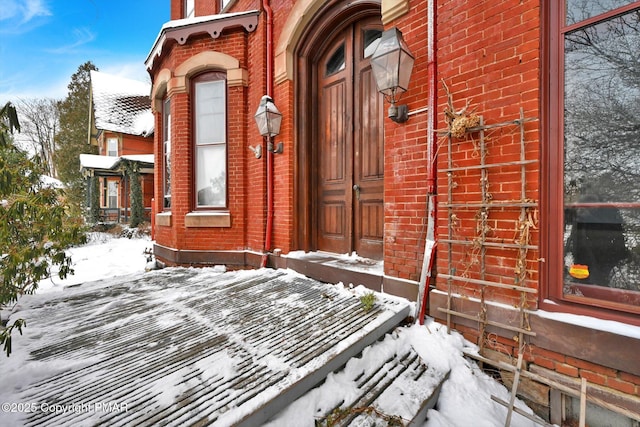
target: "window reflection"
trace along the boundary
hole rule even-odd
[[[345,69],[346,65],[345,58],[345,45],[341,44],[336,50],[327,62],[326,69],[326,76],[329,76]]]
[[[640,291],[640,9],[565,34],[565,76],[564,109],[565,158],[564,162],[565,222],[565,293],[577,294],[582,291],[571,284],[591,284]],[[630,2],[609,0],[597,2],[572,0],[567,2],[569,11],[580,18],[612,9]]]
[[[363,57],[366,58],[370,57],[375,51],[381,39],[382,31],[378,30],[366,30],[364,33],[364,46]]]
[[[163,184],[164,202],[164,208],[171,208],[171,125],[170,102],[168,98],[164,103],[163,114],[163,157],[164,161],[163,168],[163,174],[164,180]]]
[[[217,208],[226,208],[227,167],[226,134],[226,80],[220,78],[216,80],[200,82],[196,83],[195,100],[195,141],[196,149],[195,154],[196,160],[195,169],[196,207]]]
[[[632,3],[630,0],[566,0],[566,24],[571,25],[598,15],[614,10],[618,8]]]

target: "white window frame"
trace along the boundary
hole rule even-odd
[[[117,157],[119,152],[118,148],[118,138],[116,137],[108,137],[106,143],[106,152],[107,156]]]
[[[226,74],[221,72],[208,72],[194,78],[193,103],[193,123],[194,135],[193,139],[194,159],[194,209],[218,210],[227,208],[228,199],[227,156],[227,105]]]

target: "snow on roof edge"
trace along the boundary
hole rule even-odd
[[[89,154],[80,154],[80,163],[81,169],[93,169],[112,170],[116,170],[117,168],[123,160],[150,164],[154,164],[154,154],[123,155],[118,157]]]
[[[151,84],[119,76],[92,70],[90,74],[90,81],[92,97],[92,108],[94,124],[98,129],[135,135],[146,136],[153,134],[155,124],[151,107]]]

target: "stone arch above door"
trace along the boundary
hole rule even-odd
[[[299,0],[290,11],[277,43],[275,51],[275,84],[294,79],[294,50],[300,41],[308,25],[315,17],[315,15],[322,7],[327,5],[326,0]],[[408,0],[371,0],[375,3],[382,4],[383,10],[385,4],[408,3]],[[360,2],[354,1],[354,5]]]

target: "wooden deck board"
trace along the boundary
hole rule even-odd
[[[57,366],[39,380],[15,392],[15,401],[44,403],[75,411],[26,413],[25,425],[203,425],[259,425],[306,392],[401,322],[409,313],[409,303],[396,299],[380,301],[368,313],[362,309],[359,299],[346,290],[289,272],[264,269],[260,270],[213,274],[210,269],[169,269],[126,279],[116,285],[81,287],[64,292],[42,305],[27,308],[29,323],[25,336],[42,331],[40,338],[31,337],[31,351],[25,367]]]

